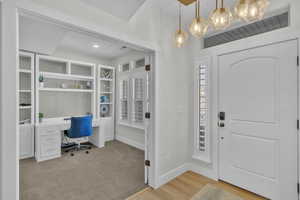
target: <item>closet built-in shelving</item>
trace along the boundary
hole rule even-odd
[[[25,52],[20,52],[19,55],[19,65],[18,69],[19,73],[19,87],[18,91],[19,99],[19,114],[20,118],[19,119],[19,123],[20,125],[33,124],[34,122],[34,111],[33,107],[34,103],[34,54]]]
[[[114,113],[115,99],[114,95],[115,87],[115,68],[113,67],[100,65],[98,68],[98,93],[96,101],[97,103],[97,110],[98,118],[100,118],[100,127],[106,135],[106,140],[113,140],[114,138]]]
[[[90,113],[96,116],[95,106],[94,106],[96,94],[96,66],[95,64],[76,61],[41,55],[37,55],[36,60],[36,100],[37,104],[36,113],[36,119],[38,119],[42,112],[43,118],[58,118],[67,117],[60,111],[64,110],[75,115],[86,114]],[[64,109],[59,109],[55,107],[56,110],[49,110],[46,105],[40,105],[40,99],[47,100],[51,99],[54,95],[64,103]],[[72,105],[74,98],[79,99],[84,99],[83,102],[86,108],[78,108],[75,104],[72,108]],[[89,96],[85,98],[83,95],[85,94]],[[35,122],[39,124],[39,119]],[[52,112],[50,114],[46,111]]]
[[[34,149],[33,145],[34,143],[34,53],[22,52],[22,50],[19,54],[19,63],[18,67],[19,77],[19,85],[17,93],[18,93],[18,104],[17,106],[19,110],[19,124],[20,152],[20,159],[30,158],[34,156]]]

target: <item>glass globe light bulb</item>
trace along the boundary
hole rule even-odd
[[[265,11],[265,10],[269,4],[269,0],[239,0],[235,6],[235,15],[239,18],[244,20],[248,22],[248,21],[252,21],[262,19],[264,15]]]
[[[184,47],[183,46],[188,38],[188,37],[187,33],[180,29],[175,33],[175,43],[178,48]]]
[[[208,29],[208,25],[209,25],[207,21],[203,18],[201,17],[196,17],[198,18],[194,18],[191,24],[189,29],[192,35],[198,38],[200,38],[205,35]]]
[[[233,17],[232,14],[229,9],[225,8],[217,8],[212,12],[210,16],[210,20],[215,29],[224,29],[228,27],[231,23]]]

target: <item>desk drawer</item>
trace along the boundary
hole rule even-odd
[[[56,126],[50,126],[48,127],[39,127],[38,130],[39,134],[43,135],[47,134],[51,134],[59,130]]]
[[[47,134],[41,134],[40,137],[40,151],[41,157],[48,157],[55,156],[60,154],[61,142],[61,138],[60,131],[55,131],[49,132],[48,130]]]

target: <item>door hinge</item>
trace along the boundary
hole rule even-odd
[[[297,184],[297,191],[299,195],[300,193],[300,184],[298,182]]]
[[[145,118],[148,119],[150,119],[150,112],[146,112],[145,114]]]
[[[145,160],[145,166],[151,167],[150,166],[150,160]]]
[[[151,69],[151,65],[145,65],[145,71],[150,71]]]
[[[297,65],[299,68],[299,56],[297,56]]]
[[[300,127],[300,123],[298,118],[297,123],[297,129],[298,131]]]

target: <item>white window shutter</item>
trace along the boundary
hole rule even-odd
[[[133,78],[133,109],[132,118],[134,123],[143,124],[144,120],[144,110],[145,92],[145,79],[143,78]]]
[[[209,90],[210,84],[210,57],[206,57],[197,63],[195,70],[194,92],[195,108],[195,120],[194,143],[194,151],[193,158],[210,163],[211,161],[210,148],[211,150],[210,137],[210,109],[209,105],[210,97],[210,88]]]
[[[129,105],[128,99],[129,85],[129,81],[127,80],[121,80],[120,83],[120,92],[119,90],[120,98],[120,120],[125,121],[129,120],[128,115],[128,103]]]

